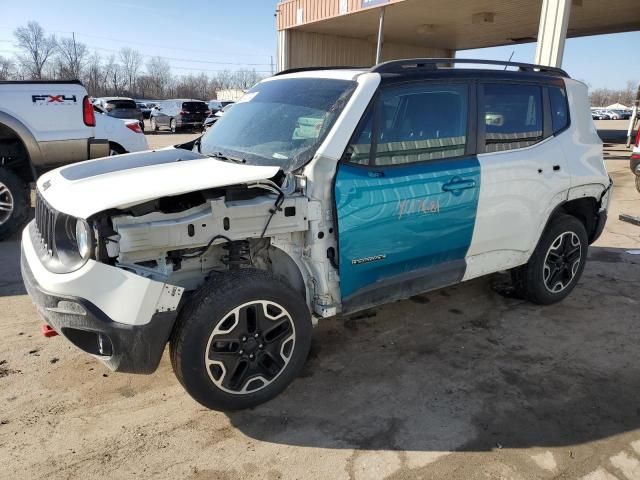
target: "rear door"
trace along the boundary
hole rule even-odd
[[[561,143],[554,140],[566,131],[569,121],[566,94],[562,83],[556,86],[544,84],[488,81],[479,85],[478,92],[478,157],[482,171],[482,184],[475,232],[468,254],[466,279],[517,266],[527,261],[528,253],[536,244],[551,210],[566,198],[566,192],[570,185],[570,177]]]
[[[475,88],[472,83],[415,83],[383,88],[367,113],[339,165],[335,182],[336,208],[339,232],[340,283],[344,310],[348,311],[392,300],[460,281],[465,273],[465,257],[473,234],[480,183],[480,169],[475,153]]]

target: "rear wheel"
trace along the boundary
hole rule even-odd
[[[0,168],[0,240],[7,238],[18,231],[24,225],[28,218],[29,212],[29,192],[27,187],[23,181],[13,172],[4,168]]]
[[[182,311],[170,343],[172,365],[178,379],[192,397],[206,407],[218,410],[233,410],[253,407],[269,400],[284,390],[299,372],[307,357],[311,340],[311,324],[309,311],[303,297],[286,283],[266,272],[253,269],[243,269],[218,274],[198,291]]]
[[[581,275],[585,265],[588,247],[588,239],[585,227],[577,218],[567,215],[560,215],[552,221],[543,234],[528,263],[522,266],[512,270],[512,278],[515,289],[523,297],[534,303],[541,304],[551,304],[562,300],[573,290]]]

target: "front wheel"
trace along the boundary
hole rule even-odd
[[[20,230],[27,220],[29,215],[29,189],[19,177],[11,171],[4,168],[0,167],[0,240],[10,237],[11,235]]]
[[[567,215],[559,215],[548,226],[543,233],[541,238],[528,263],[512,270],[512,280],[517,293],[531,302],[544,305],[555,303],[564,299],[573,289],[581,276],[587,259],[588,239],[585,227],[577,218]]]
[[[219,410],[234,410],[253,407],[270,400],[285,389],[295,378],[304,364],[310,347],[312,329],[309,310],[303,297],[286,283],[266,272],[253,269],[241,269],[217,274],[199,290],[181,312],[170,343],[171,359],[175,374],[188,393],[197,401],[208,408]]]

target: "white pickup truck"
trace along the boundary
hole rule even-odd
[[[46,171],[62,165],[109,155],[109,141],[94,139],[95,115],[85,88],[79,81],[1,81],[0,86],[0,240],[19,230],[26,220],[29,212],[29,184]]]

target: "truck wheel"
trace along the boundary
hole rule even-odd
[[[178,130],[176,125],[176,121],[175,119],[171,119],[170,122],[170,129],[172,133],[176,133]]]
[[[571,292],[577,283],[583,271],[587,259],[588,239],[585,227],[577,218],[567,215],[560,215],[553,220],[543,233],[541,238],[528,263],[522,266],[512,270],[512,281],[517,293],[526,299],[534,303],[543,305],[552,304],[562,300]]]
[[[0,240],[7,238],[19,230],[24,225],[28,218],[29,212],[29,192],[27,187],[21,179],[11,171],[0,167]]]
[[[206,407],[217,410],[235,410],[253,407],[269,400],[284,390],[298,374],[306,359],[310,348],[312,327],[309,312],[304,298],[290,286],[267,272],[254,269],[241,269],[217,274],[197,291],[180,314],[170,342],[170,353],[173,369],[179,381],[194,399]]]

